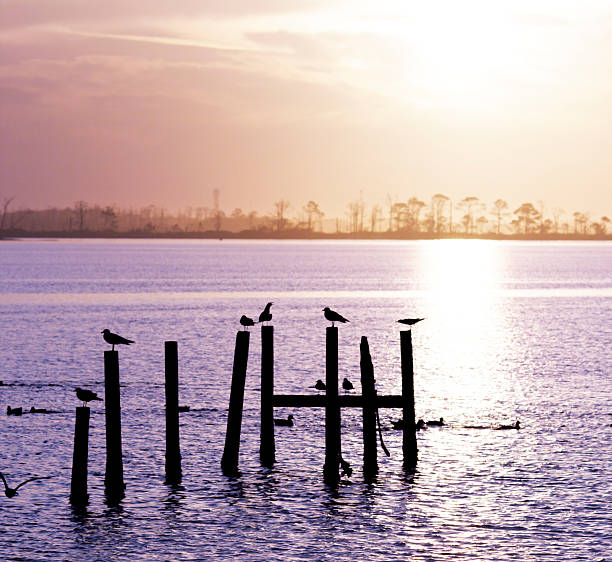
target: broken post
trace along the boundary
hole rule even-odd
[[[338,327],[327,327],[326,332],[326,393],[325,416],[325,452],[324,479],[326,483],[333,486],[338,484],[340,479],[339,472],[339,466],[341,455],[341,441],[340,426],[341,418],[338,394]]]
[[[71,483],[70,503],[77,506],[82,506],[88,504],[87,483],[88,455],[88,443],[90,412],[90,408],[86,406],[76,407],[75,431]]]
[[[167,483],[176,483],[180,482],[182,474],[179,432],[179,411],[178,382],[178,345],[176,341],[165,341],[165,387],[166,409],[166,455],[165,470]]]
[[[261,356],[261,394],[260,461],[263,466],[270,467],[275,463],[274,409],[273,405],[274,387],[274,355],[273,326],[269,325],[262,325],[261,330],[262,351]]]
[[[367,337],[362,336],[360,346],[360,356],[361,380],[363,403],[362,407],[363,417],[363,469],[365,478],[370,479],[378,473],[377,452],[376,419],[376,409],[377,409],[373,367]]]
[[[418,454],[416,435],[414,391],[413,374],[413,360],[411,330],[400,331],[401,355],[402,389],[403,415],[403,423],[404,421],[402,448],[403,452],[403,465],[405,469],[413,469],[417,466]]]
[[[117,501],[124,497],[125,484],[123,478],[122,448],[121,435],[121,418],[119,372],[118,352],[106,350],[104,354],[105,388],[106,447],[106,462],[105,485],[107,499],[112,503]]]
[[[227,475],[234,475],[238,473],[238,464],[241,428],[246,372],[247,367],[250,335],[250,331],[239,331],[236,336],[236,340],[233,367],[226,435],[224,450],[221,462],[222,472]]]

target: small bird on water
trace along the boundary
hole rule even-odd
[[[410,327],[419,322],[425,319],[426,318],[404,318],[406,319],[401,319],[396,322],[401,323]]]
[[[326,390],[326,384],[320,379],[318,379],[315,384],[309,388],[314,388],[320,391],[322,390]]]
[[[245,315],[242,315],[240,319],[240,323],[244,328],[245,329],[249,326],[254,326],[254,320],[250,318]]]
[[[270,311],[270,307],[273,305],[273,302],[268,302],[270,303],[267,303],[264,309],[260,314],[258,320],[259,323],[263,323],[268,322],[272,320],[272,315]]]
[[[79,387],[76,387],[75,390],[77,398],[83,403],[83,406],[85,406],[85,403],[92,401],[102,401],[102,398],[98,397],[96,393],[92,391],[87,389],[83,389]]]
[[[334,327],[335,322],[343,323],[350,322],[338,313],[332,310],[328,306],[323,309],[325,318],[332,323],[332,327]]]
[[[104,340],[108,343],[112,345],[112,349],[114,352],[114,346],[122,344],[129,345],[135,341],[130,340],[111,332],[107,329],[104,329],[102,332]]]
[[[279,426],[292,427],[294,426],[294,416],[290,414],[291,415],[288,415],[287,419],[276,419],[275,417],[274,422],[275,426]]]
[[[515,424],[509,425],[501,425],[494,429],[502,430],[511,429],[516,429],[516,430],[520,429],[520,422],[518,419]]]
[[[342,387],[345,391],[349,391],[354,389],[354,387],[352,383],[345,377],[342,383]]]
[[[33,477],[28,479],[24,481],[14,488],[10,488],[8,485],[4,475],[0,471],[0,477],[4,484],[6,497],[11,498],[18,495],[18,489],[25,485],[27,483],[32,481],[46,479],[51,478],[51,476],[43,477]]]
[[[442,426],[446,425],[443,418],[442,417],[438,419],[440,420],[431,420],[426,422],[427,425],[430,426]]]

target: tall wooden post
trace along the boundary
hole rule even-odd
[[[90,413],[90,408],[86,406],[76,407],[75,429],[73,457],[70,501],[73,505],[80,506],[88,504],[87,483],[88,457],[88,444]]]
[[[339,465],[341,454],[341,438],[340,429],[341,419],[338,395],[338,327],[327,327],[326,332],[326,394],[325,417],[325,454],[324,477],[325,482],[330,485],[336,485],[339,481]]]
[[[169,483],[176,483],[180,481],[182,475],[179,430],[179,419],[178,370],[178,345],[176,341],[165,341],[165,387],[166,409],[166,460],[165,465],[166,481]]]
[[[274,409],[273,406],[274,384],[274,355],[273,326],[269,325],[262,325],[261,330],[262,351],[261,356],[261,408],[260,447],[260,461],[263,466],[270,467],[275,463]]]
[[[118,352],[106,350],[104,354],[105,388],[106,447],[106,462],[105,485],[107,499],[111,502],[117,501],[124,497],[125,486],[123,476],[121,425],[120,390]]]
[[[403,453],[403,464],[405,469],[412,469],[417,466],[418,454],[416,435],[415,412],[413,372],[413,360],[411,330],[400,331],[401,355],[402,387],[403,417],[404,424],[402,445]]]
[[[250,336],[250,331],[238,331],[236,338],[229,406],[226,435],[224,451],[221,462],[222,471],[227,475],[234,475],[238,473],[238,466],[241,428],[244,396],[244,392]]]
[[[361,381],[363,401],[363,440],[364,444],[363,463],[364,477],[370,479],[378,473],[377,452],[376,417],[376,393],[375,389],[373,365],[371,359],[367,337],[363,336],[361,339],[360,348],[361,357],[360,361],[361,373]]]

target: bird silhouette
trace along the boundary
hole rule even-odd
[[[352,383],[345,377],[342,383],[342,387],[345,391],[349,391],[354,389],[354,387]]]
[[[394,430],[401,430],[405,429],[405,424],[403,419],[399,419],[396,421],[391,421]],[[423,419],[419,419],[415,425],[415,429],[418,430],[422,430],[420,429],[426,428],[426,423]]]
[[[338,313],[332,310],[328,306],[323,309],[325,318],[332,323],[333,328],[336,322],[343,323],[350,322]]]
[[[77,398],[82,402],[84,407],[86,402],[95,401],[102,401],[102,398],[98,397],[96,393],[90,390],[77,387],[75,390]]]
[[[264,309],[260,314],[258,320],[258,322],[263,323],[268,322],[272,320],[272,315],[270,312],[270,308],[273,304],[273,302],[268,302],[270,303],[267,303]]]
[[[292,427],[294,426],[294,416],[290,414],[291,415],[288,415],[287,419],[276,419],[275,417],[274,422],[275,426],[279,426]]]
[[[244,328],[245,330],[248,326],[252,326],[254,325],[254,321],[250,318],[245,315],[242,315],[240,319],[240,323]]]
[[[130,340],[111,332],[107,329],[104,329],[102,332],[104,340],[108,343],[112,345],[112,349],[114,352],[114,346],[120,344],[129,345],[135,341]]]
[[[438,420],[431,420],[426,422],[427,425],[430,426],[442,426],[446,425],[442,417]]]
[[[46,479],[51,478],[51,476],[43,477],[33,477],[28,479],[24,481],[14,488],[9,487],[6,480],[5,476],[0,471],[0,477],[4,484],[6,497],[11,498],[18,495],[18,489],[25,485],[27,483],[32,481]]]
[[[320,379],[318,379],[314,385],[308,388],[314,388],[320,391],[322,390],[326,390],[326,384]]]
[[[12,415],[19,416],[23,414],[23,410],[22,407],[12,408],[9,406],[7,406],[7,415]]]
[[[502,430],[511,429],[520,429],[520,421],[517,420],[515,424],[509,425],[501,425],[494,429]]]
[[[410,327],[419,322],[425,319],[426,318],[404,318],[406,319],[401,319],[396,322],[406,325]]]

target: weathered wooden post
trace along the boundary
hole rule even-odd
[[[330,485],[336,485],[339,481],[339,466],[341,455],[341,418],[338,394],[338,328],[334,326],[326,328],[326,392],[325,415],[325,450],[324,481]]]
[[[122,446],[121,435],[121,416],[118,351],[106,350],[104,354],[105,388],[106,448],[106,462],[105,485],[107,500],[114,503],[124,497],[125,484],[123,478]]]
[[[90,408],[86,406],[76,407],[75,429],[71,485],[70,501],[73,505],[80,506],[88,504],[89,497],[87,493],[88,448],[89,425],[90,415]]]
[[[363,465],[364,475],[366,479],[370,479],[378,473],[377,452],[376,419],[377,408],[373,366],[369,349],[368,338],[362,335],[360,346],[361,357],[360,361],[363,404],[362,408],[363,414],[363,441],[364,445],[363,460]]]
[[[182,474],[179,432],[179,413],[178,376],[178,345],[176,341],[165,341],[165,387],[166,409],[166,455],[165,470],[167,483],[175,483],[180,482]]]
[[[227,475],[234,475],[238,473],[238,466],[241,426],[244,396],[244,392],[250,336],[250,331],[238,331],[236,338],[229,406],[226,435],[224,450],[221,462],[222,471]]]
[[[263,466],[270,467],[275,463],[274,409],[273,407],[274,385],[274,357],[273,326],[269,325],[262,325],[261,330],[262,351],[261,358],[261,403],[260,452],[260,461]]]
[[[413,374],[413,360],[411,330],[400,331],[401,355],[402,389],[403,417],[404,424],[402,445],[403,453],[403,464],[405,469],[413,469],[417,466],[418,454],[416,435],[414,391]]]

